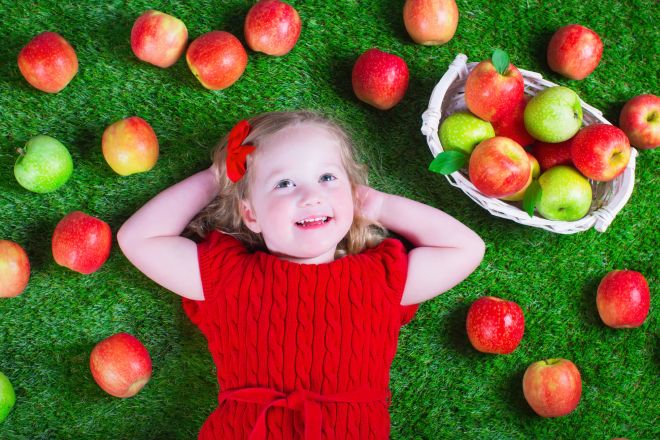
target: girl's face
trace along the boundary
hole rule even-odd
[[[256,233],[261,233],[269,251],[281,258],[299,263],[318,264],[333,261],[337,245],[346,235],[353,221],[354,208],[350,182],[341,160],[339,140],[327,129],[317,124],[305,123],[285,128],[267,138],[254,153],[249,156],[247,167],[251,169],[253,179],[250,183],[250,198],[242,201],[242,215],[246,226]]]

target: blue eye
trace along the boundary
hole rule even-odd
[[[322,175],[320,179],[322,181],[328,181],[337,180],[337,179],[334,175],[327,173],[323,175]]]
[[[295,185],[292,181],[288,179],[283,179],[285,180],[281,180],[276,186],[276,188],[287,188]]]

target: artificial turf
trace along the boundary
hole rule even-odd
[[[559,235],[492,216],[440,176],[426,170],[432,158],[419,126],[433,88],[457,53],[466,53],[471,62],[487,58],[495,46],[506,50],[517,67],[540,72],[551,81],[568,86],[615,124],[624,102],[640,93],[658,93],[659,11],[657,1],[522,1],[458,0],[460,18],[456,37],[441,47],[414,45],[402,23],[402,0],[291,0],[303,20],[303,30],[295,49],[284,57],[272,57],[250,51],[247,69],[238,82],[224,91],[206,91],[190,72],[183,58],[167,70],[137,61],[128,41],[133,22],[145,9],[158,9],[184,20],[191,39],[211,30],[227,30],[245,42],[241,26],[252,1],[0,1],[0,238],[19,242],[29,254],[33,272],[25,293],[14,299],[0,300],[0,369],[13,383],[18,401],[0,428],[0,439],[192,439],[217,403],[214,366],[201,333],[184,317],[179,298],[149,280],[130,264],[114,242],[110,260],[96,273],[82,276],[54,263],[49,244],[55,224],[67,213],[78,209],[109,222],[114,233],[135,210],[163,189],[208,166],[211,147],[236,121],[265,111],[306,108],[319,110],[340,121],[353,133],[362,160],[370,165],[370,185],[438,207],[476,231],[488,245],[483,263],[459,286],[422,305],[414,321],[403,329],[391,373],[393,439],[486,438],[567,439],[660,438],[660,414],[658,302],[658,170],[660,163],[657,151],[639,151],[633,196],[605,233],[592,230],[572,235]],[[146,344],[153,361],[153,378],[139,394],[129,400],[110,397],[95,384],[89,369],[89,352],[98,341],[118,332],[130,332]],[[577,364],[583,379],[582,401],[572,414],[556,419],[540,419],[525,402],[520,381],[528,364],[548,357],[565,357]],[[525,312],[526,332],[518,349],[510,355],[485,355],[472,349],[463,326],[470,302],[486,294],[516,301]],[[34,35],[47,30],[60,32],[77,50],[80,72],[62,92],[52,95],[35,90],[22,78],[15,60],[19,51]],[[372,46],[404,57],[410,70],[410,87],[401,104],[382,112],[358,101],[351,90],[350,73],[357,56]],[[594,303],[597,283],[609,270],[627,268],[643,272],[652,288],[651,312],[641,329],[613,330],[601,323]],[[161,155],[155,169],[123,178],[108,168],[100,149],[101,135],[108,124],[135,114],[149,121],[159,138]],[[69,182],[55,193],[41,195],[23,190],[12,176],[17,149],[36,134],[47,134],[63,141],[73,156],[75,171]],[[569,81],[551,72],[544,59],[548,39],[559,26],[576,22],[595,30],[604,41],[604,57],[595,72],[583,81]]]

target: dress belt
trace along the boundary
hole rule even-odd
[[[334,394],[323,394],[306,390],[296,390],[288,394],[270,388],[256,387],[247,387],[221,392],[218,397],[220,406],[225,401],[229,400],[259,404],[263,406],[249,437],[250,440],[266,440],[266,412],[272,407],[281,407],[302,412],[305,430],[304,440],[321,440],[321,402],[337,402],[360,403],[384,400],[390,401],[390,390],[377,391],[373,390],[364,390],[343,392]]]

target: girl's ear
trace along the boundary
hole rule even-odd
[[[245,225],[254,233],[261,233],[261,229],[257,223],[255,213],[249,201],[244,199],[245,200],[241,200],[240,210],[241,212],[241,216]]]

